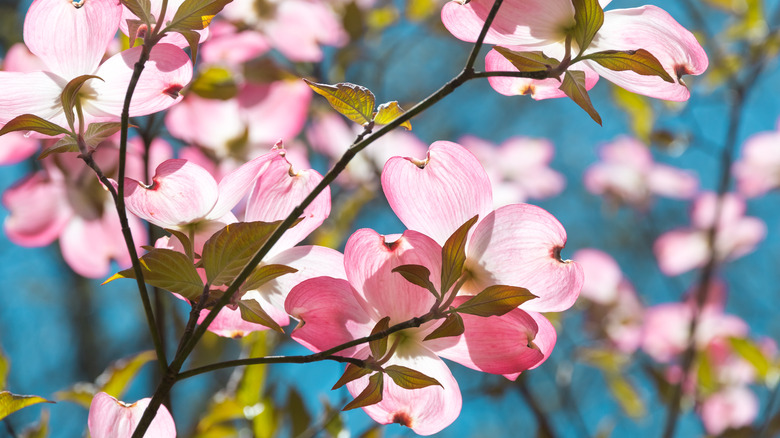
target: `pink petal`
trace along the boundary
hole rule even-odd
[[[485,43],[507,45],[537,45],[561,40],[565,37],[564,29],[574,24],[574,8],[569,0],[507,0],[502,5],[487,34]],[[443,24],[455,37],[468,42],[475,42],[494,2],[490,0],[473,0],[464,5],[451,1],[444,5],[441,16]]]
[[[163,228],[180,227],[197,221],[205,217],[217,202],[218,194],[218,185],[205,169],[181,159],[172,159],[164,162],[158,166],[151,186],[147,187],[143,184],[130,178],[125,178],[125,195],[127,209],[139,217]]]
[[[292,338],[313,351],[318,352],[370,334],[371,330],[378,320],[371,317],[357,300],[355,291],[346,280],[327,277],[317,277],[300,283],[290,291],[285,303],[285,309],[289,315],[301,321],[292,333]],[[352,347],[337,354],[344,356],[354,356],[357,347]]]
[[[707,260],[709,252],[709,248],[705,232],[687,229],[680,229],[667,232],[661,235],[656,241],[653,248],[655,254],[661,271],[667,275],[673,276],[681,274],[695,268],[703,266]]]
[[[249,128],[249,137],[250,143],[263,145],[275,142],[279,139],[292,139],[301,131],[305,123],[313,91],[302,80],[282,80],[262,85],[247,83],[241,89],[237,98],[240,106],[244,111],[245,121]]]
[[[597,303],[605,305],[614,302],[617,298],[618,288],[623,276],[619,266],[615,260],[609,255],[602,251],[588,248],[579,250],[573,255],[573,259],[577,261],[582,268],[584,276],[584,283],[581,291],[581,295],[586,298]]]
[[[169,32],[160,40],[161,42],[175,45],[182,48],[187,48],[189,44],[185,38],[180,34],[176,32]],[[170,0],[167,4],[165,17],[157,22],[162,23],[169,23],[173,18],[178,8],[185,2],[182,0]],[[128,35],[128,29],[127,20],[139,20],[129,9],[123,8],[122,18],[119,24],[119,28],[123,34]],[[151,0],[151,13],[153,17],[159,17],[162,5],[162,1],[158,0]],[[209,34],[209,26],[204,29],[194,31],[200,34],[200,42],[207,41]]]
[[[193,93],[188,93],[187,97],[181,102],[170,109],[166,117],[166,126],[173,136],[185,142],[214,150],[219,158],[227,156],[229,152],[226,146],[229,141],[242,137],[246,127],[245,123],[239,111],[238,101],[234,99],[225,100],[205,99],[198,96]]]
[[[497,92],[507,96],[522,95],[529,95],[536,100],[565,97],[565,93],[560,90],[561,82],[555,78],[551,78],[540,80],[500,76],[487,78],[490,84]],[[485,57],[486,71],[519,71],[507,59],[495,50],[491,50]],[[534,51],[543,50],[546,55],[561,60],[564,47],[558,43],[548,46],[541,47],[525,46],[508,46],[508,48],[517,51]],[[579,63],[572,66],[569,70],[585,72],[585,85],[588,90],[594,87],[599,78],[599,74],[583,63]]]
[[[264,221],[269,222],[286,218],[302,201],[322,179],[321,175],[313,170],[294,171],[291,165],[286,159],[282,150],[276,153],[258,179],[248,198],[245,221]],[[279,241],[275,244],[271,254],[293,247],[321,225],[330,212],[330,191],[327,187],[304,211],[303,220],[285,233]]]
[[[560,252],[567,242],[564,228],[551,214],[540,208],[529,204],[514,204],[499,208],[479,222],[468,244],[466,267],[473,279],[464,286],[463,293],[476,294],[488,286],[498,284],[523,287],[538,297],[523,304],[523,310],[546,312],[566,310],[576,301],[583,284],[583,270],[576,262],[560,260]]]
[[[756,396],[749,388],[742,386],[728,387],[708,397],[701,403],[700,414],[706,430],[709,434],[714,436],[719,435],[731,428],[736,429],[750,425],[757,418],[759,411],[759,402]]]
[[[400,365],[416,370],[436,379],[442,386],[435,385],[413,390],[404,389],[396,385],[388,376],[384,376],[384,386],[382,402],[362,408],[370,417],[381,424],[399,423],[410,428],[418,435],[430,435],[440,431],[452,423],[459,415],[462,404],[460,390],[447,365],[432,352],[423,346],[413,342],[400,345],[395,355],[385,365]],[[366,387],[368,380],[367,376],[345,385],[354,397]],[[360,354],[367,355],[366,347]]]
[[[407,231],[395,241],[388,242],[385,237],[369,229],[362,229],[355,232],[349,239],[345,247],[344,260],[346,272],[350,283],[365,300],[370,309],[374,309],[380,317],[389,316],[391,325],[428,313],[436,298],[430,292],[405,280],[399,273],[390,272],[398,266],[409,264],[423,265],[431,272],[430,279],[438,289],[441,276],[441,247],[428,237],[420,233]]]
[[[510,374],[522,372],[533,367],[543,359],[543,353],[531,344],[536,336],[538,326],[532,317],[522,310],[516,309],[502,316],[480,317],[462,313],[465,331],[461,336],[442,338],[424,342],[425,346],[443,358],[451,360],[476,370],[496,374]],[[457,307],[470,297],[460,297],[452,304]]]
[[[156,44],[152,50],[134,93],[130,108],[130,116],[141,116],[151,114],[168,108],[183,98],[179,93],[192,79],[192,65],[186,53],[176,46],[169,44]],[[87,101],[91,106],[85,106],[85,110],[97,115],[121,116],[126,92],[136,62],[140,56],[142,48],[139,46],[116,54],[103,63],[95,74],[104,80],[91,80],[89,84],[97,95],[94,100]]]
[[[685,74],[699,75],[705,71],[708,65],[707,55],[691,32],[680,25],[665,11],[654,6],[643,6],[638,8],[613,10],[605,12],[604,22],[593,43],[588,49],[588,53],[604,50],[628,50],[645,49],[654,55],[676,82],[669,83],[656,76],[645,76],[629,71],[611,71],[591,61],[585,62],[606,79],[629,91],[661,99],[676,101],[686,101],[690,94],[681,77]]]
[[[38,139],[25,137],[23,132],[11,132],[0,137],[0,165],[8,165],[15,164],[33,155],[40,148],[40,143]]]
[[[718,208],[718,196],[713,192],[706,192],[699,195],[695,201],[691,213],[691,221],[694,226],[700,229],[705,229],[710,228],[716,223],[716,214],[718,218],[719,227],[729,226],[727,225],[738,222],[743,216],[746,208],[744,200],[739,196],[733,193],[726,193],[723,197]]]
[[[0,95],[0,126],[4,125],[17,116],[24,114],[33,114],[64,127],[68,127],[60,101],[60,96],[67,81],[52,73],[44,72],[21,73],[15,72],[0,72],[0,81],[3,85],[3,91]]]
[[[273,46],[292,61],[320,61],[322,57],[322,52],[319,45],[342,46],[348,41],[348,37],[335,13],[322,2],[290,0],[283,2],[277,3],[276,17],[266,25],[265,32]]]
[[[52,72],[69,80],[81,75],[94,74],[109,44],[117,30],[122,10],[121,4],[113,0],[86,0],[81,8],[76,8],[70,1],[56,0],[37,0],[32,3],[27,13],[24,26],[24,40],[30,51],[39,57],[49,68]]]
[[[682,303],[665,303],[648,308],[645,313],[642,341],[642,349],[655,360],[662,363],[667,363],[684,351],[688,343],[690,320],[692,316],[691,307]]]
[[[31,72],[48,70],[44,62],[30,51],[24,43],[14,43],[7,51],[3,63],[3,70],[10,72]]]
[[[252,29],[238,31],[234,25],[223,21],[209,24],[210,38],[201,45],[199,52],[199,57],[206,64],[226,64],[230,66],[238,66],[267,52],[270,48],[269,42],[262,34]]]
[[[395,157],[387,161],[382,173],[382,187],[392,209],[409,229],[419,231],[434,238],[439,244],[443,244],[462,224],[477,214],[482,218],[492,210],[492,189],[487,175],[478,160],[463,147],[455,143],[439,141],[432,144],[425,160]]]
[[[780,140],[780,132],[774,131],[757,133],[747,139],[742,148],[742,157],[734,166],[734,172],[739,192],[747,198],[760,196],[771,190],[780,186],[780,148],[776,147]]]
[[[276,151],[271,151],[242,165],[222,178],[219,183],[219,199],[208,216],[209,219],[216,219],[230,212],[233,207],[241,200],[252,187],[258,177],[267,167],[270,161],[277,155]]]
[[[63,184],[51,181],[44,171],[39,171],[27,177],[6,190],[3,194],[2,203],[9,210],[9,214],[6,218],[4,225],[7,236],[15,244],[28,247],[38,247],[48,245],[58,238],[73,214],[71,209],[66,200],[66,195]]]
[[[139,423],[143,414],[152,398],[145,398],[131,404],[126,404],[103,392],[100,392],[94,396],[89,410],[88,423],[89,432],[92,438],[129,438]],[[160,406],[147,431],[144,436],[150,438],[176,438],[176,430],[173,418],[165,406]]]
[[[224,307],[208,327],[208,331],[222,337],[235,338],[240,338],[256,331],[260,331],[269,330],[266,326],[246,321],[241,318],[240,310]],[[281,326],[285,326],[289,324],[289,317],[285,312],[279,309],[262,299],[262,297],[252,298],[258,302],[263,309],[275,322]],[[202,323],[210,312],[209,310],[205,310],[200,313],[198,323]]]
[[[699,185],[698,178],[690,172],[668,166],[658,164],[653,167],[649,174],[647,183],[649,190],[659,195],[671,198],[682,199],[687,199],[692,197],[697,193]]]

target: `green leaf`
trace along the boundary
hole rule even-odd
[[[383,399],[383,379],[384,373],[378,372],[369,377],[369,382],[366,388],[351,402],[346,405],[342,410],[345,411],[378,403]]]
[[[285,265],[277,264],[276,264],[258,266],[241,286],[238,290],[242,292],[253,290],[256,290],[266,283],[283,275],[297,272],[297,269]]]
[[[84,135],[84,139],[87,147],[93,148],[120,131],[121,127],[121,123],[117,122],[99,122],[97,123],[91,123],[88,127]]]
[[[23,430],[19,438],[47,438],[49,435],[49,417],[50,417],[48,409],[42,409],[41,416],[39,422],[36,424]]]
[[[424,341],[440,338],[455,336],[459,336],[465,332],[464,324],[461,316],[455,312],[446,317],[441,325],[425,337]]]
[[[575,11],[575,27],[573,30],[573,36],[579,47],[580,54],[585,51],[598,31],[602,27],[604,20],[604,14],[603,9],[599,3],[599,0],[572,0]]]
[[[215,66],[211,66],[197,76],[191,85],[190,90],[199,96],[210,99],[228,100],[238,95],[238,88],[233,73],[226,68]]]
[[[468,220],[455,231],[447,240],[442,248],[441,290],[443,295],[447,293],[451,287],[458,279],[462,275],[466,258],[465,249],[467,237],[470,230],[478,220],[478,215],[477,215]]]
[[[54,153],[76,152],[80,152],[76,139],[73,137],[68,135],[61,138],[53,145],[45,149],[38,155],[37,159],[41,160]]]
[[[142,367],[147,363],[156,359],[156,353],[153,351],[145,351],[136,355],[113,362],[97,379],[98,384],[102,383],[100,390],[120,400],[130,383],[136,376]]]
[[[10,362],[1,349],[0,350],[0,388],[5,388],[7,385],[7,379],[10,368]]]
[[[181,231],[172,229],[167,229],[167,227],[164,231],[168,232],[177,239],[179,240],[183,247],[186,255],[189,260],[194,261],[194,250],[193,245],[189,238],[187,234]]]
[[[393,269],[392,272],[401,274],[406,280],[413,284],[426,289],[432,293],[437,299],[441,299],[433,284],[430,280],[430,272],[425,266],[409,264],[411,265],[401,265]]]
[[[75,105],[77,104],[79,92],[86,81],[92,79],[99,79],[102,81],[103,79],[94,75],[83,75],[75,78],[67,83],[62,92],[60,97],[64,113],[71,129],[75,129],[74,127],[75,115],[73,110]]]
[[[55,136],[63,134],[70,134],[70,131],[53,123],[32,114],[25,114],[16,117],[4,125],[0,131],[0,136],[15,131],[32,131],[49,136]]]
[[[332,388],[332,390],[336,390],[347,383],[362,377],[373,372],[374,370],[368,368],[364,368],[351,363],[348,363],[346,367],[345,371],[339,379]]]
[[[696,367],[697,391],[702,395],[707,396],[717,391],[718,387],[718,383],[715,369],[713,368],[713,364],[708,354],[700,354],[696,356]]]
[[[674,79],[668,74],[656,57],[646,50],[642,49],[627,51],[610,50],[588,54],[582,58],[594,61],[606,68],[615,71],[632,71],[638,74],[648,76],[658,76],[667,82],[673,83]]]
[[[236,391],[236,399],[241,403],[247,406],[254,405],[262,401],[262,395],[258,388],[263,388],[265,384],[266,378],[267,365],[257,365],[243,368],[240,382]],[[273,339],[267,331],[256,331],[248,334],[240,341],[245,345],[244,349],[247,357],[259,357],[268,356],[273,348],[268,339]]]
[[[191,52],[191,58],[194,65],[197,60],[199,41],[200,43],[200,34],[193,30],[182,30],[176,30],[180,34],[185,38],[188,43]]]
[[[359,85],[348,83],[340,83],[333,85],[314,83],[306,79],[303,80],[317,93],[325,97],[332,107],[337,111],[351,120],[362,125],[369,123],[373,120],[373,115],[375,103],[375,98],[372,92],[368,89]]]
[[[140,258],[142,272],[146,283],[181,295],[190,300],[198,299],[203,292],[204,284],[191,260],[184,254],[170,249],[159,248],[151,251]],[[119,272],[106,280],[103,284],[107,283],[119,278],[135,278],[135,271],[131,268]]]
[[[483,317],[496,316],[502,315],[516,308],[523,303],[537,297],[529,292],[527,288],[501,285],[494,285],[487,288],[478,294],[462,304],[456,309],[458,313],[465,313]]]
[[[585,73],[581,71],[567,71],[564,76],[564,79],[560,87],[563,92],[590,115],[592,119],[602,126],[602,122],[600,116],[593,106],[590,99],[585,86]]]
[[[154,18],[151,11],[151,0],[119,0],[126,7],[137,17],[143,21],[143,23],[150,27],[154,22]],[[134,39],[134,33],[130,33],[130,40]],[[131,46],[132,48],[132,41]]]
[[[630,126],[632,130],[637,137],[645,143],[649,143],[655,120],[655,115],[652,107],[649,103],[648,98],[628,91],[620,87],[612,87],[615,104],[629,117]]]
[[[369,342],[369,345],[372,355],[375,359],[379,359],[383,357],[387,350],[388,337],[386,336],[379,339]],[[374,335],[378,333],[388,329],[389,325],[390,317],[386,316],[379,321],[374,327],[371,332],[371,335]]]
[[[646,411],[643,401],[638,393],[631,383],[620,374],[607,374],[606,378],[609,391],[618,402],[625,413],[634,418],[640,418],[644,416]]]
[[[283,333],[282,328],[265,312],[257,301],[250,299],[246,300],[238,300],[238,306],[241,314],[241,318],[246,321],[262,325],[278,332]]]
[[[753,366],[757,373],[762,379],[766,379],[767,375],[770,371],[771,363],[759,346],[750,340],[742,338],[730,337],[728,341],[733,350],[740,356]]]
[[[436,379],[428,376],[418,371],[399,365],[391,365],[384,368],[384,372],[392,379],[395,384],[405,389],[418,389],[433,385],[438,385],[443,387]]]
[[[0,392],[0,420],[1,420],[12,413],[28,406],[40,403],[55,403],[41,397],[33,395],[17,395],[7,391]],[[380,394],[380,401],[381,399],[381,392]]]
[[[403,115],[406,112],[399,106],[397,101],[392,101],[379,105],[377,112],[374,117],[374,123],[381,125],[386,125],[392,122],[399,117]],[[399,125],[411,131],[412,126],[409,120]]]
[[[291,387],[288,393],[286,411],[290,417],[289,423],[291,427],[290,436],[295,437],[301,436],[309,427],[311,425],[312,419],[307,409],[301,394],[293,387]]]
[[[540,51],[514,51],[503,47],[497,46],[493,48],[520,71],[523,72],[549,71],[559,65],[560,61],[554,58],[550,58]]]
[[[224,8],[231,0],[185,0],[178,9],[173,18],[165,29],[167,31],[176,31],[178,32],[192,30],[200,30],[206,28],[210,23],[214,16]]]
[[[246,406],[238,402],[232,397],[223,397],[213,396],[205,415],[199,420],[196,428],[199,437],[205,433],[210,431],[221,423],[236,420],[246,419],[244,412]]]
[[[233,281],[255,254],[268,239],[281,221],[269,223],[268,222],[242,222],[230,224],[219,231],[206,241],[203,248],[202,260],[208,280],[213,286],[218,286],[228,284]]]
[[[576,353],[576,358],[580,361],[600,369],[605,372],[612,373],[620,373],[630,362],[630,358],[624,354],[614,350],[609,349],[589,348],[579,348]]]
[[[69,401],[79,405],[87,409],[90,407],[92,400],[99,390],[94,384],[86,382],[78,382],[68,389],[56,392],[54,395],[58,401]]]

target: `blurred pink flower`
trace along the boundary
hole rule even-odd
[[[656,241],[653,248],[661,271],[667,275],[677,275],[705,265],[709,257],[710,251],[707,240],[707,232],[715,223],[717,197],[714,192],[702,193],[695,201],[691,213],[691,227],[672,230],[661,235]],[[720,262],[738,258],[753,251],[756,246],[766,236],[766,225],[758,218],[744,216],[745,208],[744,201],[735,193],[727,193],[722,200],[714,249],[716,258]]]
[[[612,71],[592,61],[583,61],[575,65],[573,70],[583,70],[586,76],[586,87],[590,90],[600,76],[629,91],[662,99],[677,101],[687,100],[690,93],[681,78],[684,74],[700,75],[708,66],[707,56],[693,35],[663,10],[654,6],[643,6],[638,8],[609,10],[604,13],[604,22],[585,54],[608,50],[630,50],[645,49],[656,57],[676,82],[669,83],[656,76],[645,76],[629,71]],[[562,59],[564,52],[565,30],[574,26],[574,8],[570,0],[506,0],[484,39],[487,44],[501,45],[517,51],[542,51],[548,56]],[[476,41],[488,12],[493,4],[492,0],[473,0],[464,4],[454,1],[447,3],[442,10],[442,22],[455,37],[468,42]],[[565,96],[558,88],[561,84],[553,78],[540,81],[517,78],[490,78],[491,85],[502,94],[530,94],[536,99]],[[486,56],[486,70],[491,71],[517,70],[506,59],[494,50]],[[600,0],[601,7],[607,6],[611,0]],[[573,57],[577,54],[576,42],[573,42]]]
[[[734,165],[733,170],[739,193],[747,198],[758,197],[780,186],[780,119],[778,125],[778,130],[757,133],[748,138],[745,142],[742,149],[742,157]]]
[[[602,161],[591,166],[586,171],[584,177],[585,187],[592,193],[612,198],[617,201],[642,209],[649,207],[652,195],[683,199],[693,197],[698,189],[698,180],[692,173],[654,162],[649,148],[637,140],[629,137],[620,137],[614,141],[601,146],[599,151]]]
[[[490,178],[493,189],[494,205],[498,207],[514,203],[523,202],[530,198],[541,199],[555,196],[562,192],[565,186],[565,179],[561,174],[553,170],[548,166],[554,155],[554,145],[546,139],[535,139],[524,137],[514,137],[507,140],[497,147],[487,141],[471,136],[466,136],[459,139],[459,143],[475,155],[483,165]]]

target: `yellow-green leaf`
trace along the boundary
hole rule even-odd
[[[456,309],[458,313],[465,313],[483,317],[496,316],[502,315],[516,308],[523,303],[538,297],[531,293],[526,288],[502,285],[495,285],[487,288],[478,294],[462,304]]]
[[[626,414],[634,418],[642,418],[645,414],[645,408],[644,403],[636,390],[631,383],[619,374],[610,374],[606,376],[608,387],[612,395],[618,402]]]
[[[131,382],[145,364],[156,359],[156,352],[151,351],[144,351],[136,355],[113,362],[97,379],[98,384],[102,384],[100,390],[120,400]]]
[[[458,279],[462,275],[466,258],[465,249],[467,237],[470,230],[479,219],[477,214],[459,227],[446,241],[442,248],[441,292],[443,296],[448,292],[450,288]]]
[[[379,359],[383,357],[387,350],[388,338],[387,336],[369,342],[370,351],[375,359]],[[383,331],[387,330],[389,327],[390,316],[386,316],[379,321],[374,327],[371,332],[371,335],[374,335]]]
[[[1,420],[12,413],[28,406],[40,403],[55,403],[39,396],[31,395],[18,395],[7,391],[0,392],[0,420]]]
[[[373,120],[373,116],[375,104],[375,98],[372,92],[368,89],[362,86],[350,83],[340,83],[333,85],[315,83],[305,79],[303,80],[317,93],[325,97],[332,107],[337,111],[351,120],[362,125],[369,123]]]
[[[542,51],[514,51],[504,47],[497,46],[493,48],[520,71],[525,72],[548,71],[557,66],[561,63],[557,59],[548,57]]]
[[[351,363],[347,365],[345,371],[339,379],[332,388],[332,390],[338,389],[345,384],[364,376],[371,373],[373,370],[366,368],[360,367]]]
[[[191,260],[184,254],[173,250],[162,248],[157,248],[144,255],[140,260],[144,280],[147,284],[179,294],[190,300],[198,298],[203,293],[204,284]],[[106,280],[103,284],[107,283],[119,278],[136,278],[134,270],[130,268],[119,272]]]
[[[266,283],[283,275],[297,272],[297,269],[285,265],[277,264],[273,264],[271,265],[262,265],[256,268],[243,284],[241,286],[239,290],[243,292],[245,291],[256,290]]]
[[[238,305],[242,319],[246,321],[262,325],[270,328],[278,332],[283,333],[282,328],[265,312],[257,301],[253,300],[239,300]]]
[[[392,101],[380,105],[377,109],[377,113],[374,117],[374,123],[381,125],[386,125],[392,122],[399,117],[403,115],[406,112],[399,106],[397,101]],[[412,129],[411,123],[408,120],[400,125],[408,130]]]
[[[190,90],[200,96],[209,99],[229,100],[238,94],[238,88],[233,73],[224,67],[215,66],[211,66],[197,76],[191,85]]]
[[[71,129],[75,129],[74,127],[75,115],[73,110],[75,105],[78,103],[79,96],[79,92],[86,81],[92,79],[99,79],[102,81],[103,79],[94,75],[82,75],[73,79],[67,83],[62,92],[60,97],[63,110],[69,125]]]
[[[744,359],[751,364],[761,378],[765,379],[770,369],[771,365],[769,360],[759,346],[750,340],[742,338],[730,337],[728,340],[730,345],[734,350],[738,354]]]
[[[38,155],[37,159],[41,160],[53,153],[79,152],[79,148],[77,142],[75,138],[71,136],[64,136],[58,140],[55,144],[45,149]]]
[[[636,50],[628,50],[624,51],[612,50],[598,52],[586,55],[582,58],[594,61],[606,68],[615,71],[632,71],[638,74],[648,76],[657,76],[668,82],[673,83],[674,79],[666,71],[656,57],[646,50],[642,49]]]
[[[185,0],[178,9],[170,22],[166,28],[167,31],[179,31],[198,30],[203,29],[209,25],[214,16],[224,8],[231,0]]]
[[[600,125],[602,124],[601,117],[595,109],[592,104],[585,85],[585,73],[581,71],[567,71],[564,76],[564,80],[559,88],[570,98],[590,115],[592,119]]]
[[[573,31],[573,36],[579,47],[580,53],[584,52],[589,45],[596,34],[603,24],[604,20],[604,12],[598,0],[572,0],[575,11],[575,27]]]
[[[346,405],[342,410],[345,411],[361,407],[372,405],[381,402],[383,397],[383,379],[384,373],[378,372],[369,377],[369,382],[366,388],[351,402]]]
[[[613,94],[616,105],[622,109],[624,113],[628,116],[631,127],[636,137],[646,143],[650,143],[650,138],[655,120],[655,115],[651,105],[646,97],[630,92],[620,87],[613,87]]]
[[[443,323],[432,332],[424,338],[424,341],[446,337],[459,336],[465,332],[465,327],[461,316],[456,313],[451,313],[443,322]]]
[[[405,389],[417,389],[435,385],[443,386],[434,378],[433,378],[413,369],[398,365],[391,365],[384,368],[384,372],[392,379],[395,384]]]
[[[151,26],[153,24],[154,18],[151,11],[151,0],[120,0],[122,4],[130,10],[134,15],[142,20],[147,26]],[[131,38],[135,38],[133,34],[131,34]]]
[[[67,129],[32,114],[25,114],[16,117],[4,125],[0,131],[0,136],[15,131],[33,131],[50,136],[54,136],[71,133]]]

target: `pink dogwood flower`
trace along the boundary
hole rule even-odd
[[[130,438],[140,421],[143,414],[152,398],[145,398],[130,404],[125,403],[103,392],[99,392],[94,397],[90,406],[88,418],[88,425],[89,433],[92,438]],[[147,438],[176,438],[176,433],[175,423],[168,409],[164,406],[160,406],[156,415],[144,435]]]
[[[59,98],[66,84],[77,76],[94,75],[102,79],[89,79],[81,89],[79,96],[86,124],[97,121],[117,120],[120,116],[127,86],[133,71],[133,67],[141,52],[140,47],[123,51],[100,63],[118,28],[122,10],[121,4],[111,0],[87,0],[81,4],[57,0],[35,0],[29,9],[24,24],[24,40],[27,46],[46,66],[46,70],[30,72],[0,72],[0,79],[6,91],[0,95],[0,127],[18,115],[33,114],[62,126],[68,126]],[[178,92],[191,80],[192,66],[188,56],[180,48],[167,44],[158,44],[152,51],[133,98],[130,110],[130,116],[146,115],[168,108],[180,99]]]
[[[694,203],[691,214],[692,227],[672,230],[665,233],[656,240],[653,248],[661,271],[667,275],[678,275],[706,264],[711,250],[715,251],[716,258],[719,262],[736,259],[753,251],[755,247],[766,236],[766,225],[758,218],[744,216],[745,208],[744,201],[734,193],[725,194],[721,203],[720,215],[717,219],[717,232],[713,250],[708,247],[707,232],[716,222],[716,212],[717,194],[709,192],[699,196]]]
[[[675,82],[669,83],[656,76],[645,76],[629,71],[613,71],[587,59],[573,66],[585,72],[587,89],[592,87],[600,76],[629,91],[667,100],[686,101],[690,94],[681,77],[685,74],[700,75],[708,66],[707,56],[693,35],[663,10],[654,6],[643,6],[636,8],[605,11],[603,24],[584,54],[608,50],[631,50],[644,49],[654,55]],[[486,43],[505,46],[515,51],[541,51],[560,60],[563,56],[566,31],[575,25],[574,10],[571,0],[506,0],[500,9],[487,34]],[[468,42],[476,41],[488,12],[493,4],[492,0],[473,0],[466,3],[454,1],[447,3],[442,10],[442,22],[455,37]],[[552,78],[541,81],[513,78],[493,78],[490,82],[495,89],[504,94],[531,94],[537,99],[565,96],[558,88],[561,84]],[[487,71],[517,70],[496,51],[491,51],[486,58]],[[599,0],[601,7],[606,7],[612,0]],[[579,52],[573,41],[573,57]]]
[[[413,390],[400,388],[389,378],[385,378],[382,402],[362,408],[370,417],[381,424],[398,423],[411,428],[417,434],[428,435],[438,432],[455,420],[461,408],[461,397],[457,382],[441,358],[449,359],[476,370],[515,377],[522,371],[535,367],[548,356],[555,343],[555,331],[548,321],[539,314],[515,309],[502,316],[484,318],[462,314],[466,332],[459,336],[424,340],[443,320],[433,320],[417,328],[406,329],[390,336],[392,354],[382,366],[402,365],[434,378],[441,384]],[[401,236],[383,236],[369,229],[355,231],[347,242],[344,254],[345,279],[326,277],[313,278],[298,284],[287,297],[285,308],[289,314],[301,322],[291,335],[297,341],[313,351],[321,351],[370,334],[379,320],[388,315],[391,325],[426,314],[435,303],[435,298],[429,291],[407,281],[391,269],[404,264],[418,264],[430,269],[432,282],[438,289],[441,269],[441,247],[429,237],[409,229]],[[370,354],[367,344],[343,350],[339,354],[364,359]],[[355,396],[368,385],[368,375],[346,384],[348,389]],[[457,298],[454,305],[460,305],[466,298]]]
[[[387,162],[382,173],[382,187],[392,209],[407,227],[430,236],[441,245],[457,229],[477,214],[480,219],[473,228],[467,243],[465,264],[469,279],[461,290],[464,295],[475,295],[488,286],[498,284],[524,287],[539,298],[523,303],[521,309],[540,312],[556,312],[568,309],[576,300],[583,283],[582,269],[577,263],[561,260],[560,253],[566,242],[566,232],[558,220],[545,210],[529,204],[513,204],[493,209],[493,198],[490,180],[478,160],[464,148],[455,143],[440,141],[432,144],[425,159],[394,157]]]
[[[554,145],[546,139],[535,139],[524,137],[515,137],[508,139],[497,147],[486,141],[473,136],[465,136],[459,139],[459,143],[465,147],[477,157],[484,166],[490,178],[493,189],[494,205],[498,207],[513,203],[524,202],[529,198],[543,199],[557,195],[562,192],[565,186],[565,177],[548,166],[554,155]]]
[[[698,180],[692,173],[669,166],[655,163],[649,148],[636,139],[629,137],[620,137],[614,141],[601,146],[599,152],[602,161],[591,166],[586,171],[584,177],[585,188],[592,193],[610,198],[620,203],[624,203],[643,210],[649,207],[651,196],[656,195],[679,199],[693,198],[698,189]]]
[[[741,158],[734,165],[733,169],[739,193],[748,198],[758,197],[780,186],[780,157],[778,145],[780,144],[780,119],[777,130],[757,133],[746,140],[742,148]]]

